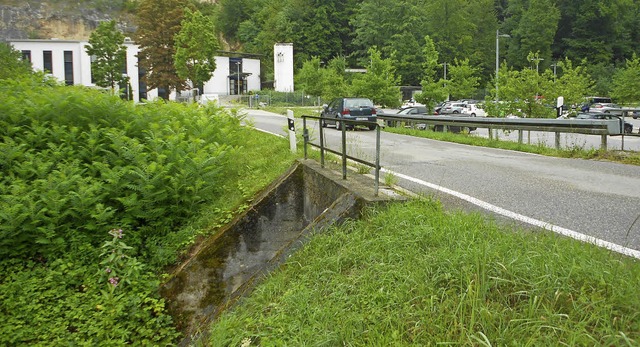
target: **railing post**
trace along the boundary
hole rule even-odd
[[[519,130],[518,131],[518,143],[521,144],[523,143],[523,130],[521,129]]]
[[[493,129],[489,127],[488,130],[488,132],[489,140],[493,140]]]
[[[555,146],[556,150],[560,150],[560,132],[555,132]]]
[[[375,196],[377,197],[379,192],[379,188],[380,166],[380,126],[376,124],[376,144],[375,175]]]
[[[344,119],[341,121],[342,127],[341,125],[342,139],[342,165],[343,179],[347,180],[347,163],[346,142],[346,129],[347,125],[345,124]]]
[[[320,157],[321,167],[323,168],[325,167],[324,148],[324,136],[323,125],[323,121],[322,116],[319,121],[320,144]]]
[[[302,117],[303,123],[303,130],[304,150],[304,158],[306,161],[307,157],[307,146],[309,138],[308,129],[307,130],[306,120],[306,116],[303,115]]]
[[[601,135],[601,150],[607,151],[607,136],[608,135],[605,134]]]

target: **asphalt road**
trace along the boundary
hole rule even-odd
[[[518,152],[463,145],[381,132],[381,164],[385,171],[393,173],[398,179],[398,185],[419,194],[433,194],[448,203],[462,207],[489,211],[507,220],[548,229],[558,233],[585,240],[622,253],[640,258],[640,220],[636,221],[640,214],[640,167],[609,162],[556,158]],[[350,153],[366,160],[373,161],[375,154],[375,131],[347,131],[347,141]],[[278,134],[286,134],[286,117],[258,110],[247,110],[248,116],[259,129]],[[340,132],[331,127],[324,129],[326,142],[334,149],[339,150]],[[309,122],[312,140],[318,142],[319,131],[317,122]],[[303,128],[300,121],[295,128]]]

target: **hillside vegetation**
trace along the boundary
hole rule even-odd
[[[204,108],[164,102],[135,105],[99,91],[85,88],[59,86],[38,74],[0,82],[0,260],[0,322],[0,345],[171,345],[179,336],[157,290],[165,267],[177,263],[199,236],[212,234],[242,208],[255,192],[268,184],[291,164],[293,159],[285,143],[241,125],[241,117],[231,112],[213,107]]]

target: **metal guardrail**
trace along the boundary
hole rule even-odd
[[[419,124],[448,127],[489,128],[489,137],[491,140],[494,129],[511,130],[518,131],[518,142],[522,144],[523,136],[523,131],[531,131],[554,132],[556,136],[555,142],[556,148],[560,148],[560,133],[577,133],[601,136],[601,148],[606,150],[607,144],[607,136],[616,135],[623,135],[623,119],[610,119],[606,120],[596,119],[561,119],[551,118],[547,119],[527,118],[504,118],[482,117],[458,116],[443,115],[435,116],[405,115],[399,116],[394,114],[378,113],[378,118],[384,120],[386,124],[393,123],[404,123],[410,126],[415,127]]]
[[[324,141],[324,129],[321,124],[323,119],[330,119],[325,117],[302,115],[303,123],[304,153],[304,158],[307,159],[307,145],[320,149],[321,163],[321,167],[325,168],[325,152],[329,152],[341,156],[342,160],[342,169],[343,179],[347,180],[347,159],[354,161],[367,166],[373,167],[375,172],[375,196],[378,196],[379,190],[379,180],[381,167],[380,164],[380,125],[374,122],[340,119],[343,123],[348,124],[370,126],[375,125],[376,137],[376,149],[375,162],[373,163],[367,161],[347,154],[346,133],[346,126],[341,126],[341,151],[334,150],[325,146]],[[317,119],[319,124],[319,145],[310,141],[309,136],[309,132],[307,126],[307,119]],[[336,120],[332,118],[331,120]]]

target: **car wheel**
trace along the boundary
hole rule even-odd
[[[376,126],[374,125],[369,125],[368,128],[370,130],[375,130],[376,128]]]
[[[471,113],[471,117],[476,117],[476,114],[475,113]]]
[[[335,126],[337,131],[338,130],[342,130],[343,124],[341,121],[337,120],[336,121]]]
[[[325,120],[321,120],[321,126],[324,128],[326,128],[328,124],[327,123]]]

